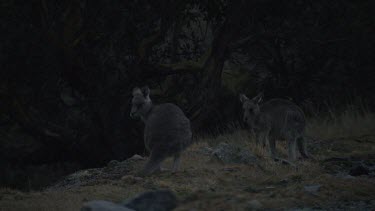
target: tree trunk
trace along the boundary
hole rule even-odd
[[[204,74],[201,83],[197,88],[196,92],[198,95],[197,100],[190,109],[191,119],[193,122],[193,128],[201,128],[205,121],[213,115],[220,115],[219,112],[215,112],[213,104],[216,100],[221,88],[222,73],[225,62],[230,53],[230,44],[240,38],[237,36],[239,35],[244,14],[239,12],[241,8],[245,6],[245,2],[241,0],[235,0],[227,7],[227,15],[223,25],[219,28],[213,41],[212,46],[209,50],[209,55],[202,68]]]

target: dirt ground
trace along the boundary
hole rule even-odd
[[[316,140],[309,143],[309,150],[317,160],[298,160],[295,167],[274,161],[267,157],[267,152],[262,148],[243,142],[243,146],[252,151],[259,159],[259,163],[263,170],[258,165],[226,164],[215,161],[204,150],[222,141],[235,142],[246,139],[247,135],[244,131],[214,139],[203,139],[189,148],[183,155],[180,171],[176,173],[166,170],[148,177],[140,178],[133,176],[145,163],[145,159],[135,159],[128,162],[110,162],[107,167],[100,169],[83,170],[67,178],[58,184],[43,191],[33,192],[22,192],[4,188],[0,190],[0,210],[4,211],[19,210],[79,210],[84,202],[97,199],[120,202],[143,191],[159,189],[169,189],[176,193],[179,199],[179,205],[175,210],[298,210],[305,208],[304,210],[375,210],[375,204],[375,136],[370,135],[357,137],[338,138],[331,140]],[[285,145],[281,142],[278,146],[278,152],[280,156],[285,156]],[[171,160],[167,160],[162,166],[168,168],[172,165]]]

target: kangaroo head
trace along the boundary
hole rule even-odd
[[[253,127],[254,125],[255,118],[259,115],[260,111],[260,107],[259,105],[262,100],[263,96],[263,93],[258,94],[258,95],[251,99],[249,99],[246,95],[242,94],[239,95],[239,98],[242,104],[243,112],[243,121],[247,123],[250,127]]]
[[[152,102],[149,96],[150,92],[150,89],[146,86],[142,88],[135,87],[133,90],[132,95],[133,95],[132,102],[132,106],[130,114],[130,117],[134,119],[139,118],[144,119],[147,115],[150,110],[151,110],[152,106]]]

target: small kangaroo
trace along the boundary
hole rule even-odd
[[[277,159],[275,156],[275,143],[276,139],[286,139],[288,144],[288,157],[289,161],[296,161],[296,143],[303,158],[307,158],[309,157],[306,150],[305,131],[306,120],[303,111],[295,104],[289,100],[281,99],[272,99],[262,104],[263,92],[251,99],[241,93],[239,97],[243,105],[243,121],[245,121],[256,136],[256,145],[260,142],[264,146],[267,141],[272,159]]]
[[[161,169],[160,165],[167,157],[174,156],[174,161],[172,171],[175,172],[178,170],[180,161],[180,153],[192,143],[192,133],[190,123],[190,121],[179,107],[171,103],[167,103],[154,106],[149,96],[151,90],[146,86],[141,89],[137,87],[133,89],[132,107],[129,115],[133,118],[140,118],[145,123],[144,136],[144,141],[146,149],[150,152],[150,157],[143,170],[139,172],[142,175],[147,175],[152,173],[157,170],[160,171]]]

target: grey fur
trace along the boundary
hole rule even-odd
[[[240,93],[240,101],[242,102],[244,111],[243,120],[247,123],[251,130],[256,136],[256,143],[259,144],[259,142],[264,145],[268,142],[271,157],[275,158],[275,140],[286,139],[288,143],[288,156],[290,161],[296,161],[296,146],[304,158],[309,158],[306,149],[305,127],[306,123],[305,116],[302,110],[295,104],[289,100],[281,99],[272,99],[262,104],[261,103],[263,95],[262,93],[251,99]]]
[[[140,173],[144,175],[150,174],[155,171],[160,169],[160,163],[168,157],[173,156],[174,158],[173,171],[177,171],[179,167],[181,152],[191,144],[192,140],[192,135],[190,121],[179,107],[171,103],[167,103],[158,105],[153,105],[149,95],[150,91],[148,87],[140,88],[136,87],[133,91],[132,107],[130,115],[133,119],[139,117],[145,123],[144,138],[146,149],[150,151],[150,157],[144,168]]]

